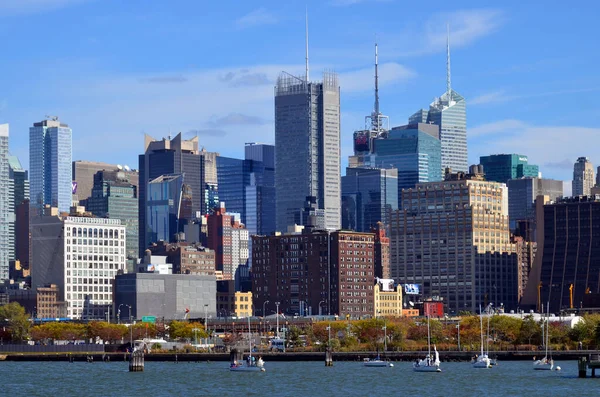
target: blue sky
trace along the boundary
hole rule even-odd
[[[242,157],[244,142],[255,141],[273,143],[273,84],[280,70],[302,74],[304,66],[304,6],[309,12],[311,78],[318,78],[324,69],[336,70],[341,76],[343,165],[351,151],[351,132],[364,126],[364,116],[372,110],[373,42],[378,36],[381,70],[381,109],[390,116],[392,126],[405,124],[408,116],[445,91],[445,24],[451,24],[452,87],[467,99],[469,159],[474,164],[480,155],[515,152],[528,155],[531,163],[538,164],[546,177],[571,180],[572,165],[578,156],[586,156],[599,165],[600,126],[600,82],[596,27],[600,3],[591,1],[571,3],[568,7],[557,1],[518,1],[490,2],[472,1],[328,0],[300,2],[269,1],[41,0],[0,0],[0,123],[10,123],[11,151],[28,165],[28,126],[48,115],[57,115],[73,128],[73,158],[121,163],[137,168],[137,156],[143,149],[143,133],[159,138],[180,132],[189,137],[198,133],[202,146],[226,156]]]

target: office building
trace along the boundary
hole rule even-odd
[[[28,174],[26,170],[24,170],[16,156],[8,155],[9,185],[8,201],[9,219],[9,229],[8,233],[9,241],[9,261],[14,261],[16,258],[17,239],[18,237],[16,232],[17,214],[17,209],[20,204],[29,199],[29,185]]]
[[[249,251],[248,247],[249,235],[243,224],[241,224],[230,214],[226,212],[225,203],[221,202],[220,207],[214,209],[213,213],[207,216],[208,232],[207,247],[215,251],[215,258],[216,270],[221,271],[225,280],[234,280],[238,266],[247,264],[249,255]]]
[[[119,219],[94,218],[79,216],[60,216],[58,209],[47,206],[41,215],[31,218],[32,260],[31,265],[32,289],[54,283],[59,290],[59,301],[66,302],[66,314],[70,319],[93,320],[101,320],[106,319],[113,302],[112,297],[112,287],[114,278],[118,273],[126,271],[126,230]]]
[[[402,286],[395,284],[393,279],[385,279],[377,278],[374,287],[374,311],[373,315],[375,318],[382,317],[402,317],[403,313],[403,295]]]
[[[145,256],[145,263],[155,265],[151,258],[161,257],[165,257],[166,263],[172,264],[171,274],[185,274],[214,276],[216,268],[215,257],[215,251],[202,246],[198,244],[193,244],[184,242],[170,243],[160,241],[151,245],[146,251]]]
[[[494,154],[496,155],[482,156],[480,158],[480,164],[482,165],[486,180],[491,181],[506,183],[511,179],[517,179],[526,177],[535,178],[539,177],[539,167],[536,165],[528,164],[528,157],[520,154]]]
[[[131,183],[129,178],[133,174],[125,170],[116,169],[99,171],[93,176],[94,183],[91,195],[87,200],[86,210],[98,217],[114,219],[120,219],[122,225],[126,226],[126,245],[127,267],[128,272],[134,272],[138,256],[138,239],[139,235],[138,224],[138,205],[137,190],[136,186]]]
[[[279,76],[275,90],[275,153],[276,223],[277,230],[284,231],[291,225],[300,224],[300,215],[303,209],[305,198],[309,196],[316,197],[318,208],[324,210],[326,229],[335,230],[341,228],[340,131],[340,88],[337,74],[325,72],[322,82],[312,82],[306,77],[298,77],[283,73]]]
[[[187,190],[184,184],[184,175],[180,174],[173,174],[171,175],[162,175],[152,180],[147,183],[147,194],[145,200],[146,207],[145,228],[146,233],[145,240],[150,243],[160,241],[173,242],[179,239],[178,234],[183,231],[183,225],[188,217],[186,218],[183,213],[192,205],[193,198],[186,194]]]
[[[372,316],[374,305],[373,290],[375,253],[373,233],[363,233],[347,231],[330,232],[305,228],[303,234],[291,234],[267,236],[252,236],[253,255],[252,291],[255,308],[262,308],[264,302],[280,302],[279,310],[283,313],[293,315],[297,313],[310,315],[320,313],[331,315],[349,316],[356,318]]]
[[[346,175],[342,177],[342,228],[362,232],[370,231],[379,222],[389,225],[391,212],[398,209],[398,171],[394,168],[390,169],[370,168],[346,168]]]
[[[485,306],[488,302],[503,303],[506,308],[517,308],[517,268],[516,247],[511,243],[508,222],[507,188],[504,184],[471,179],[458,179],[439,182],[418,184],[415,189],[407,189],[402,192],[402,209],[393,214],[391,226],[391,257],[392,278],[399,284],[419,284],[424,297],[438,297],[443,299],[449,311],[454,314],[464,310],[475,311],[480,305]]]
[[[587,157],[579,157],[574,165],[572,187],[572,196],[588,196],[591,194],[591,190],[594,185],[595,178],[594,175],[594,169],[592,164]]]
[[[514,230],[518,221],[528,220],[535,221],[535,207],[534,203],[537,196],[541,195],[546,196],[551,200],[555,200],[563,196],[563,181],[533,177],[525,177],[520,179],[511,179],[507,181],[508,193],[510,228]]]
[[[145,316],[152,316],[166,320],[181,320],[186,318],[197,319],[203,319],[207,316],[216,317],[216,280],[214,276],[208,276],[176,274],[134,273],[118,275],[114,281],[114,306],[117,310],[117,316],[120,321],[138,320]]]
[[[45,204],[58,208],[60,212],[69,212],[72,202],[72,131],[67,124],[61,123],[56,116],[34,124],[29,130],[29,157],[30,167],[29,172],[31,205],[35,208],[41,210]]]
[[[73,189],[74,201],[80,201],[85,207],[85,202],[88,197],[92,196],[92,190],[94,186],[94,177],[98,172],[106,170],[107,171],[119,170],[122,172],[127,174],[128,182],[134,186],[138,191],[139,177],[139,173],[137,170],[133,170],[127,165],[122,166],[120,165],[101,162],[97,162],[80,160],[72,161],[73,185]]]
[[[188,212],[183,220],[181,227],[192,219],[186,218],[195,218],[206,212],[205,205],[205,193],[204,170],[205,164],[203,152],[199,151],[198,136],[186,141],[179,134],[173,138],[164,138],[160,140],[155,140],[149,136],[145,135],[145,153],[139,156],[139,187],[138,191],[139,205],[139,223],[140,227],[139,240],[140,247],[139,251],[140,257],[149,244],[159,240],[148,240],[148,237],[152,237],[152,231],[148,230],[147,211],[148,206],[147,199],[149,182],[155,180],[164,175],[182,175],[185,181],[187,195],[191,201],[186,208]]]
[[[229,317],[234,316],[239,318],[243,318],[253,316],[252,291],[240,291],[235,288],[235,282],[232,280],[223,280],[221,281],[217,281],[217,311],[218,317]]]
[[[11,235],[11,229],[14,222],[14,203],[11,191],[12,186],[10,177],[9,154],[9,128],[8,124],[0,124],[0,281],[8,279],[9,275],[9,262],[14,254],[14,233]]]
[[[372,227],[370,231],[374,234],[374,253],[375,257],[374,264],[374,273],[376,278],[391,279],[391,269],[390,238],[386,234],[386,225],[380,222],[378,222],[375,227]]]

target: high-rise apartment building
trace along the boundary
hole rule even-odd
[[[483,167],[486,180],[491,181],[506,183],[511,179],[517,179],[526,177],[535,178],[539,177],[539,167],[536,165],[528,164],[528,157],[520,154],[494,154],[496,155],[482,156],[480,158],[480,163]]]
[[[138,191],[139,205],[139,223],[140,227],[139,242],[140,247],[139,252],[141,256],[152,240],[146,239],[149,235],[147,216],[148,205],[147,200],[149,182],[164,175],[183,174],[187,191],[191,201],[189,211],[191,218],[195,218],[204,212],[205,191],[204,174],[204,157],[198,147],[198,136],[185,141],[179,133],[176,137],[159,140],[155,140],[149,136],[145,135],[145,153],[139,156],[139,187]],[[190,219],[184,219],[185,223]]]
[[[264,302],[280,302],[279,310],[284,314],[307,313],[359,317],[372,315],[374,306],[373,290],[374,280],[374,233],[362,233],[347,231],[326,232],[322,230],[312,231],[306,230],[301,234],[292,234],[268,236],[253,236],[253,261],[252,291],[255,308],[262,308]]]
[[[166,263],[172,264],[172,274],[189,274],[198,275],[215,276],[216,265],[215,264],[215,251],[204,247],[198,244],[192,244],[183,242],[171,244],[161,241],[150,246],[146,253],[144,263],[152,263],[151,257],[162,256],[166,257]]]
[[[216,251],[215,260],[216,270],[221,271],[223,275],[223,279],[231,280],[235,278],[238,266],[247,264],[249,256],[249,249],[248,247],[249,235],[244,225],[235,220],[235,217],[226,212],[225,203],[221,202],[220,207],[214,209],[212,213],[208,215],[208,234],[207,247]]]
[[[129,166],[125,165],[121,167],[121,165],[98,162],[80,160],[72,161],[73,185],[73,195],[84,204],[86,199],[92,195],[92,190],[94,186],[94,177],[98,171],[111,171],[119,169],[119,167],[122,172],[127,173],[128,181],[138,189],[139,179],[139,172],[136,170],[131,170]]]
[[[346,168],[346,175],[342,177],[342,228],[362,232],[368,232],[380,222],[389,225],[391,212],[398,209],[398,171],[394,168],[390,169],[370,168]]]
[[[0,281],[8,279],[9,275],[9,263],[12,251],[14,257],[14,241],[11,235],[11,226],[14,222],[14,208],[11,208],[11,186],[9,160],[9,124],[0,124]]]
[[[594,185],[595,178],[594,177],[594,169],[592,164],[587,157],[579,157],[574,165],[572,187],[572,196],[588,196],[591,194],[591,190]]]
[[[29,130],[30,167],[29,171],[31,204],[35,209],[40,209],[45,205],[50,205],[56,207],[62,212],[69,212],[72,202],[72,131],[67,124],[61,123],[56,116],[34,124]]]
[[[138,220],[138,207],[137,188],[130,182],[129,177],[132,173],[122,170],[115,169],[99,171],[94,175],[94,183],[91,195],[87,200],[86,210],[98,217],[121,220],[121,224],[126,227],[126,239],[127,243],[126,247],[127,267],[128,272],[134,272],[137,264],[138,252],[139,245],[138,240],[139,235]]]
[[[74,319],[89,320],[102,320],[107,318],[108,311],[112,309],[113,295],[112,286],[116,275],[126,270],[126,230],[119,219],[96,218],[76,216],[60,216],[56,208],[43,208],[43,214],[33,217],[31,221],[32,245],[32,288],[53,284],[59,289],[59,300],[66,303],[67,317]]]
[[[309,196],[316,197],[318,208],[325,211],[325,228],[330,229],[339,229],[341,225],[340,203],[341,199],[340,146],[340,89],[337,73],[325,72],[322,82],[311,82],[307,76],[302,78],[283,73],[279,76],[275,90],[275,152],[276,226],[279,231],[286,231],[288,226],[299,224],[305,198]]]
[[[17,157],[12,155],[8,155],[9,179],[9,202],[8,200],[10,224],[9,225],[9,261],[12,261],[16,259],[16,246],[18,237],[16,233],[17,209],[24,201],[29,199],[29,183],[27,171],[23,169]]]
[[[529,221],[535,221],[535,200],[538,195],[547,196],[551,200],[555,200],[563,196],[563,183],[562,181],[532,177],[526,177],[519,179],[511,179],[507,181],[508,194],[510,227],[512,231],[516,226],[518,221],[528,220]]]
[[[508,224],[508,201],[506,184],[476,180],[458,180],[418,184],[415,189],[407,189],[402,192],[402,208],[392,216],[391,230],[392,276],[400,284],[420,284],[424,297],[442,297],[450,312],[457,313],[463,310],[474,311],[480,305],[485,306],[488,302],[503,303],[506,308],[517,308],[517,260],[514,246],[511,242]]]

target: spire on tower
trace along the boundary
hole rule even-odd
[[[380,111],[379,106],[379,102],[378,81],[378,46],[376,41],[375,46],[375,104],[374,111],[376,115],[379,115]]]
[[[305,74],[307,84],[309,81],[309,66],[308,45],[308,12],[306,7],[305,26],[305,35],[306,53],[305,57],[306,67],[306,74]]]
[[[449,24],[447,24],[447,87],[448,99],[449,103],[452,99],[451,80],[451,72],[450,53],[450,49],[449,36],[450,38]]]

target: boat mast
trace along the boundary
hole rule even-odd
[[[483,344],[483,330],[482,313],[482,309],[480,304],[480,328],[481,346],[481,355],[482,357],[484,353]]]
[[[547,309],[546,328],[546,350],[546,358],[548,358],[548,352],[549,334],[549,300],[547,303]]]
[[[251,362],[252,354],[252,344],[251,339],[252,335],[251,334],[250,317],[248,317],[248,323],[249,331],[248,335],[249,341],[249,354],[250,360]]]
[[[429,315],[427,316],[427,320],[428,338],[428,353],[429,357],[431,357],[430,340],[430,328],[429,319]]]

